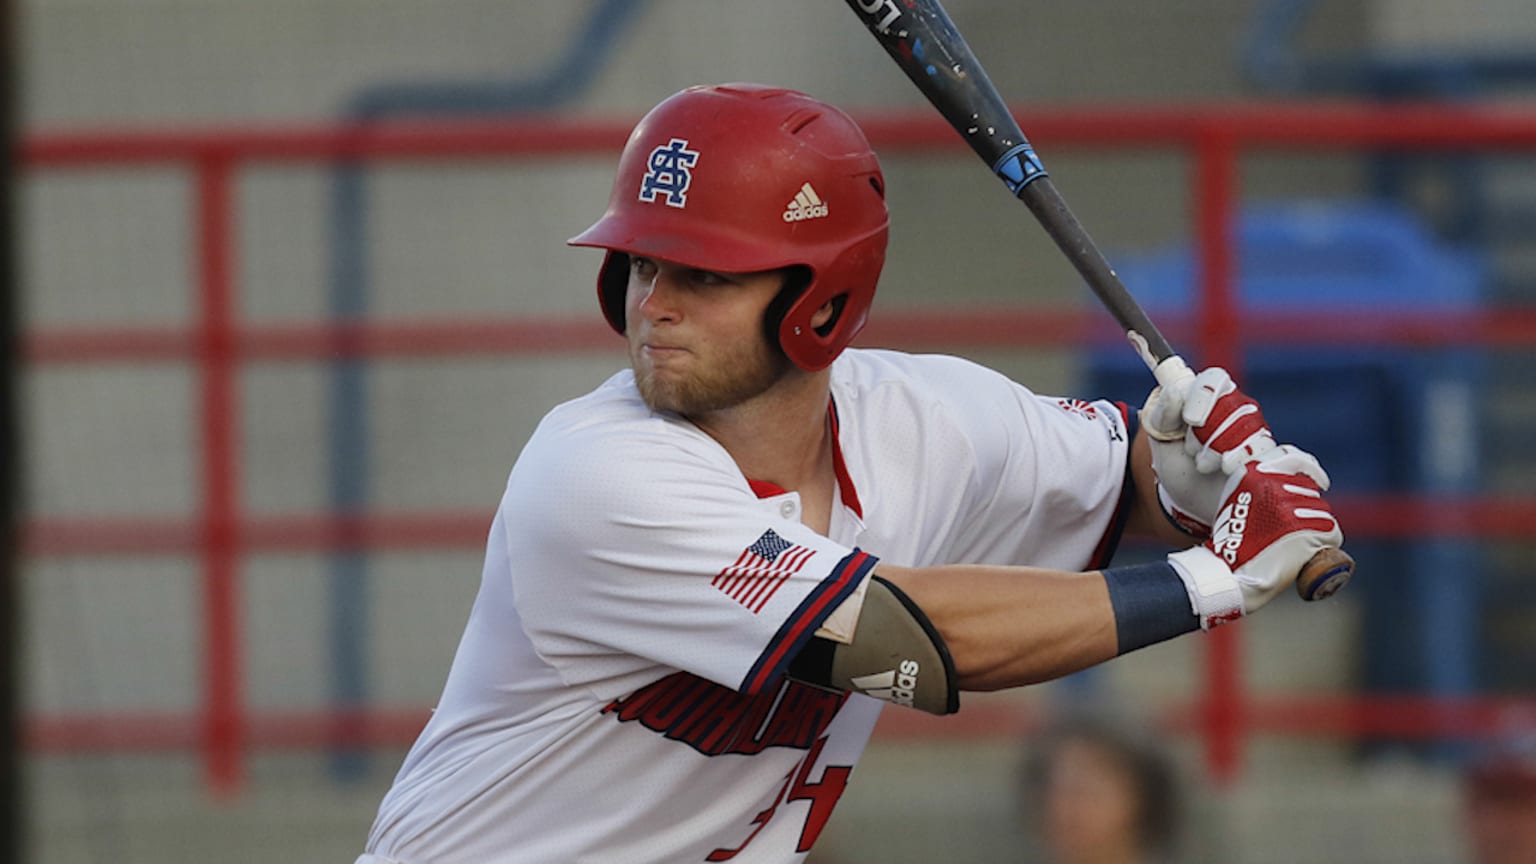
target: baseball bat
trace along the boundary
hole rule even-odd
[[[1134,298],[1054,186],[1034,150],[966,41],[938,0],[844,0],[894,61],[1017,199],[1021,199],[1123,330],[1160,385],[1166,387],[1194,375]],[[1296,590],[1304,600],[1317,600],[1332,595],[1350,580],[1355,561],[1341,549],[1324,549],[1315,554],[1297,577]]]

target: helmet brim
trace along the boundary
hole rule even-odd
[[[599,248],[634,256],[656,259],[706,271],[725,273],[743,273],[767,271],[792,266],[809,266],[803,249],[795,250],[795,255],[782,248],[765,248],[761,241],[723,228],[702,227],[697,224],[687,226],[686,230],[669,231],[659,227],[653,218],[643,227],[629,224],[622,216],[610,213],[567,242],[570,246]]]

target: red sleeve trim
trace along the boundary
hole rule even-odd
[[[742,693],[753,694],[761,691],[781,677],[792,659],[827,618],[853,591],[879,560],[856,548],[835,566],[830,575],[817,586],[783,624],[745,677],[740,688]]]

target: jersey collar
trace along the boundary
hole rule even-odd
[[[862,506],[845,461],[840,444],[840,426],[835,400],[829,399],[828,415],[832,438],[834,471],[842,504],[862,520]],[[748,478],[748,482],[755,495],[761,499],[787,494],[786,490],[774,483]]]

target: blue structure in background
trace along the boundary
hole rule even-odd
[[[1257,7],[1239,59],[1251,85],[1264,92],[1301,95],[1340,94],[1385,102],[1415,100],[1469,103],[1498,96],[1528,97],[1536,84],[1536,51],[1521,43],[1416,48],[1413,52],[1328,54],[1302,48],[1303,30],[1324,5],[1318,0],[1266,0]],[[1536,271],[1525,254],[1536,225],[1536,199],[1522,178],[1532,176],[1530,154],[1457,152],[1419,153],[1385,150],[1367,156],[1368,195],[1418,212],[1441,238],[1462,248],[1477,249],[1489,266],[1487,297],[1498,303],[1528,305],[1536,300]],[[1489,650],[1483,664],[1489,690],[1526,691],[1536,682],[1536,639],[1517,625],[1484,635]],[[1492,410],[1485,417],[1483,461],[1489,476],[1528,475],[1532,464],[1527,456],[1529,432],[1510,416]],[[1484,587],[1489,615],[1512,621],[1536,609],[1536,588],[1528,574],[1508,565],[1490,569]],[[1491,403],[1519,403],[1532,397],[1536,360],[1528,352],[1503,352],[1488,374]]]
[[[1339,93],[1384,101],[1437,100],[1464,102],[1486,97],[1502,89],[1536,83],[1536,52],[1521,50],[1468,49],[1454,52],[1417,50],[1393,55],[1362,55],[1356,51],[1339,57],[1305,56],[1297,45],[1305,25],[1321,4],[1320,0],[1267,0],[1259,5],[1241,46],[1239,63],[1248,81],[1260,92],[1299,94]],[[1494,219],[1487,157],[1470,154],[1413,154],[1385,152],[1374,155],[1369,164],[1373,195],[1386,200],[1407,201],[1412,197],[1415,178],[1432,177],[1443,184],[1444,199],[1424,209],[1442,235],[1459,243],[1487,243],[1500,231],[1526,236],[1536,223],[1536,206],[1503,207]]]
[[[583,27],[557,61],[532,78],[503,82],[405,82],[372,86],[351,99],[341,118],[348,123],[363,124],[388,118],[511,115],[550,110],[572,103],[587,91],[620,36],[637,20],[646,0],[596,0]],[[364,515],[369,508],[370,441],[367,360],[346,356],[332,362],[329,383],[329,504],[332,512],[343,517]],[[328,585],[332,665],[330,678],[334,707],[342,711],[362,710],[368,702],[368,559],[362,551],[344,549],[332,555]],[[370,274],[367,267],[369,206],[365,165],[343,164],[334,171],[331,196],[332,248],[329,309],[334,324],[360,323],[368,318]],[[343,749],[334,754],[333,767],[340,776],[356,777],[367,768],[362,753]]]
[[[1279,438],[1296,442],[1316,455],[1329,472],[1335,493],[1391,493],[1452,494],[1477,490],[1481,476],[1480,415],[1486,376],[1482,354],[1469,348],[1284,347],[1251,347],[1243,357],[1240,384],[1259,400]],[[1488,280],[1480,258],[1442,247],[1413,216],[1381,203],[1300,203],[1249,207],[1236,228],[1236,290],[1243,312],[1369,314],[1373,308],[1422,313],[1471,311],[1481,305]],[[1360,566],[1346,593],[1360,607],[1363,631],[1360,684],[1367,692],[1463,696],[1479,687],[1479,610],[1484,563],[1478,546],[1468,541],[1441,539],[1382,542],[1348,538],[1345,544]],[[1117,272],[1154,318],[1192,309],[1199,272],[1190,248],[1181,246],[1145,256],[1117,259]],[[1087,393],[1139,404],[1151,384],[1144,366],[1120,346],[1090,357]]]

